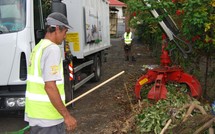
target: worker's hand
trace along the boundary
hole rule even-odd
[[[77,126],[77,122],[75,118],[71,116],[66,117],[68,118],[64,118],[64,121],[66,126],[66,130],[69,131],[73,131]]]

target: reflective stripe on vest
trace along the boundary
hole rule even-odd
[[[50,102],[48,95],[43,95],[39,94],[31,93],[27,91],[26,92],[26,96],[28,96],[28,99],[32,101],[37,101],[46,102]],[[65,100],[65,96],[63,95],[61,95],[61,99],[64,100]]]
[[[61,119],[63,118],[58,112],[52,104],[44,88],[45,84],[42,77],[41,62],[42,55],[45,48],[53,44],[51,41],[47,40],[41,40],[34,48],[31,55],[30,60],[30,62],[28,68],[27,84],[26,97],[26,106],[25,111],[28,115],[30,118],[49,119],[53,120],[57,119]],[[56,82],[60,96],[63,101],[64,105],[65,103],[65,99],[63,70],[63,65],[61,60],[60,67],[60,73],[62,77],[62,81],[56,81]]]
[[[132,40],[132,35],[131,31],[128,35],[127,33],[128,32],[124,33],[124,40],[125,44],[131,44]]]

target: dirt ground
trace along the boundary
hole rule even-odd
[[[71,114],[76,118],[78,122],[78,126],[73,134],[133,134],[132,129],[134,127],[130,122],[136,114],[133,109],[139,106],[136,99],[135,100],[134,87],[136,82],[138,78],[144,74],[143,65],[152,65],[159,64],[158,59],[152,56],[147,46],[140,43],[136,42],[133,47],[133,51],[136,58],[136,62],[129,61],[125,61],[124,56],[123,46],[120,39],[111,39],[112,47],[108,50],[107,61],[103,64],[102,69],[102,78],[100,82],[94,83],[88,83],[84,86],[79,89],[75,92],[75,97],[76,97],[86,92],[92,88],[98,85],[104,81],[121,72],[121,71],[125,71],[125,73],[118,77],[101,87],[75,102],[74,107],[70,109]],[[27,126],[27,123],[23,121],[23,116],[12,116],[7,113],[3,114],[0,114],[0,134],[2,133],[16,131]]]
[[[156,64],[153,59],[150,55],[148,49],[143,44],[139,43],[134,43],[133,50],[136,58],[136,62],[129,61],[125,61],[124,56],[123,46],[120,39],[111,39],[112,47],[108,50],[107,61],[103,64],[102,69],[103,73],[101,81],[97,83],[91,83],[86,86],[81,88],[81,90],[77,91],[76,96],[78,96],[83,93],[99,84],[100,83],[121,72],[121,71],[125,71],[125,73],[101,87],[83,98],[79,100],[74,104],[74,108],[71,110],[71,114],[76,118],[78,122],[78,126],[74,134],[85,134],[83,133],[92,134],[114,134],[129,133],[125,129],[129,126],[126,126],[127,122],[126,120],[130,118],[133,114],[131,107],[131,105],[135,105],[137,104],[134,93],[134,86],[138,78],[143,74],[142,67],[145,64]]]
[[[148,50],[144,45],[139,43],[135,43],[133,47],[134,53],[136,58],[136,62],[129,61],[125,61],[124,56],[123,46],[120,39],[111,39],[112,47],[108,50],[107,61],[103,64],[102,69],[103,73],[101,81],[96,83],[88,83],[84,86],[78,89],[75,93],[75,97],[79,96],[85,92],[122,71],[125,71],[125,73],[101,87],[77,101],[75,102],[74,107],[70,109],[72,115],[76,118],[78,122],[78,126],[74,133],[75,134],[115,134],[128,133],[123,130],[127,127],[127,119],[129,119],[133,113],[131,109],[131,104],[136,105],[137,103],[134,94],[134,86],[138,78],[143,74],[142,67],[143,64],[156,64],[151,61],[155,61],[150,55]],[[29,125],[23,120],[23,116],[19,115],[13,115],[6,113],[2,114],[1,112],[0,117],[0,134],[3,133],[17,131]]]

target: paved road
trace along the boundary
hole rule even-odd
[[[0,112],[0,134],[4,133],[9,132],[17,131],[27,126],[27,124],[28,123],[24,122],[23,117],[24,119],[23,115],[23,111],[18,111],[20,112],[12,112],[14,113],[8,112]]]

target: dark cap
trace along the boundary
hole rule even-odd
[[[49,15],[48,16],[46,19],[46,25],[53,25],[64,26],[68,28],[72,28],[69,24],[67,18],[62,14],[58,12],[53,12],[55,13],[52,13]]]

